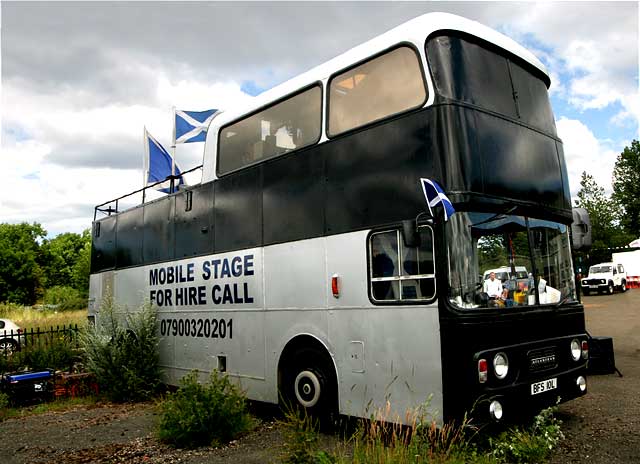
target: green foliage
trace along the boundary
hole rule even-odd
[[[336,462],[336,458],[324,451],[318,449],[319,436],[318,433],[319,425],[318,421],[311,418],[304,412],[296,410],[289,410],[286,414],[286,419],[282,424],[284,427],[284,435],[285,441],[283,453],[281,457],[283,463],[288,464],[332,464]]]
[[[0,372],[12,372],[26,369],[35,370],[52,369],[57,370],[70,371],[75,363],[78,359],[78,351],[76,347],[75,333],[59,334],[44,334],[32,337],[28,336],[27,343],[23,345],[20,351],[15,352],[9,356],[0,355]]]
[[[209,383],[203,385],[197,382],[198,374],[194,371],[186,375],[181,381],[180,387],[175,393],[169,394],[168,398],[160,405],[162,414],[159,429],[159,436],[162,441],[181,448],[185,447],[189,448],[205,445],[217,446],[230,441],[251,428],[253,422],[247,411],[245,395],[237,386],[231,383],[227,375],[219,374],[215,369],[211,374]]]
[[[17,224],[8,224],[2,223],[0,227],[0,302],[10,302],[29,305],[34,304],[41,291],[41,286],[44,279],[42,267],[43,258],[38,241],[45,237],[46,232],[38,223],[30,224],[25,223]]]
[[[46,290],[44,296],[44,306],[53,305],[57,308],[56,309],[61,311],[70,310],[86,309],[88,304],[86,295],[74,288],[66,286],[55,286]]]
[[[71,286],[80,291],[88,291],[88,274],[87,259],[90,255],[91,238],[88,229],[81,234],[71,233],[64,233],[58,235],[52,239],[45,240],[42,246],[42,252],[46,259],[46,264],[44,268],[47,287],[64,286]]]
[[[561,428],[561,421],[554,417],[555,408],[546,408],[535,418],[534,423],[530,429],[524,429],[516,427],[503,432],[495,439],[489,439],[493,451],[492,455],[498,462],[511,463],[539,463],[544,461],[564,437]]]
[[[98,323],[81,334],[80,341],[84,364],[87,371],[94,373],[101,391],[112,401],[119,402],[138,401],[148,399],[156,393],[160,386],[160,375],[157,328],[157,311],[150,305],[145,305],[138,312],[119,312],[111,297],[106,297],[101,306]]]
[[[620,221],[621,210],[613,200],[605,194],[604,188],[598,185],[593,177],[585,172],[582,172],[581,187],[578,193],[578,199],[575,206],[585,208],[588,212],[592,228],[592,239],[591,264],[611,260],[611,251],[607,248],[625,246],[634,238],[628,234],[622,231],[618,225]]]
[[[640,144],[638,140],[633,140],[630,147],[625,147],[623,151],[618,157],[616,161],[613,173],[613,198],[617,203],[623,209],[624,213],[621,218],[620,222],[625,231],[635,239],[640,236]]]

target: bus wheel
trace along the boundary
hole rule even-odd
[[[624,280],[622,280],[621,284],[620,289],[622,293],[626,292],[627,287],[626,286],[626,281]]]
[[[612,295],[614,292],[614,287],[613,282],[609,282],[607,289],[607,293],[610,295]]]
[[[337,391],[335,375],[332,363],[326,356],[314,350],[302,350],[295,354],[292,364],[285,373],[284,398],[286,407],[291,407],[303,411],[308,415],[323,421],[332,419],[337,411]]]

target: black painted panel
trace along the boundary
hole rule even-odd
[[[144,205],[143,257],[144,262],[147,263],[174,259],[174,224],[173,220],[175,200],[175,196],[167,196],[153,202]]]
[[[100,271],[114,268],[116,264],[116,225],[117,217],[116,215],[103,218],[93,223],[92,251],[91,254],[91,273],[101,272]],[[99,228],[99,233],[96,237],[96,229]]]
[[[313,150],[307,150],[274,160],[264,165],[263,172],[263,191],[264,245],[324,235],[325,184],[324,165],[325,157]]]
[[[419,177],[433,177],[434,157],[438,156],[430,150],[432,142],[425,127],[428,115],[422,111],[364,131],[357,132],[323,146],[318,155],[326,158],[327,187],[326,206],[326,233],[332,234],[355,230],[414,217],[426,208],[419,181]]]
[[[221,252],[258,246],[262,246],[262,176],[261,172],[263,165],[258,165],[231,174],[215,181],[215,252]]]
[[[563,196],[558,194],[563,188],[561,172],[554,139],[488,114],[476,111],[479,164],[483,173],[484,193],[524,201],[534,201],[556,208],[566,207],[562,203]]]
[[[189,256],[212,253],[214,249],[214,216],[213,212],[214,200],[214,188],[213,181],[199,186],[195,186],[188,191],[184,191],[176,195],[175,214],[175,228],[176,232],[175,253],[177,259]],[[189,192],[192,192],[191,209],[187,211]]]
[[[136,208],[117,214],[116,237],[116,265],[118,268],[143,264],[142,248],[143,238],[143,207],[136,207]]]

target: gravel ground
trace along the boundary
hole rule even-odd
[[[92,407],[77,407],[72,410],[11,419],[0,423],[0,447],[2,464],[43,463],[186,463],[190,464],[211,463],[277,463],[282,452],[283,430],[271,412],[260,411],[257,429],[222,448],[201,448],[189,451],[173,449],[158,442],[154,437],[154,429],[158,420],[155,405],[148,404],[124,405],[103,404]],[[613,336],[617,365],[625,377],[615,375],[593,376],[588,379],[589,395],[562,405],[559,412],[566,438],[552,456],[551,464],[578,463],[611,464],[640,462],[640,290],[631,290],[625,293],[608,296],[592,296],[584,299],[588,329],[592,335]],[[337,437],[322,435],[321,447],[330,450],[337,446]]]

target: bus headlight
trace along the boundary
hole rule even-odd
[[[509,366],[508,359],[506,354],[501,352],[502,353],[497,353],[494,357],[493,361],[494,373],[498,379],[504,379],[507,375]]]
[[[573,339],[570,346],[571,348],[571,356],[573,360],[573,361],[577,361],[581,358],[582,352],[581,346],[579,341],[577,339]]]
[[[503,410],[502,406],[500,402],[496,400],[495,400],[490,403],[490,405],[489,410],[491,418],[497,421],[501,419],[503,415]]]

